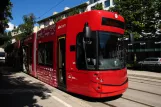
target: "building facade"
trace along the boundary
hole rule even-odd
[[[53,13],[53,15],[39,21],[38,20],[39,28],[40,29],[41,29],[48,26],[53,24],[62,19],[64,19],[69,16],[76,14],[79,14],[86,11],[87,7],[89,3],[90,2],[86,2],[86,3],[81,4],[77,6],[71,8],[67,7],[65,7],[63,11],[58,13],[56,12]]]
[[[52,16],[46,18],[39,21],[38,20],[39,28],[40,29],[41,29],[48,26],[53,24],[57,22],[58,20],[63,19],[71,15],[77,14],[81,14],[80,13],[93,10],[94,8],[97,4],[101,4],[104,10],[108,10],[110,6],[111,7],[114,6],[113,0],[89,0],[89,1],[84,3],[71,8],[67,7],[65,7],[63,11],[58,13],[56,12],[54,12]]]
[[[114,6],[114,1],[112,0],[90,0],[89,5],[87,7],[87,11],[90,11],[94,9],[97,4],[101,4],[103,8],[103,10],[108,10],[109,8]]]
[[[18,38],[18,36],[22,33],[19,29],[19,31],[15,30],[12,30],[11,33],[12,38],[11,43],[15,43],[17,38]],[[34,26],[33,31],[35,34],[38,30],[39,32],[39,27],[38,26]],[[15,29],[16,29],[16,28],[15,27]]]
[[[127,62],[130,62],[128,63],[132,62],[136,61],[136,62],[144,60],[145,58],[152,57],[161,57],[161,33],[156,34],[155,36],[143,37],[140,38],[135,40],[133,44],[126,42],[125,45],[126,43],[127,53]]]

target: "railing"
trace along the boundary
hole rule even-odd
[[[161,49],[161,48],[156,48],[152,49],[128,49],[127,52],[158,52],[159,51],[160,53]]]

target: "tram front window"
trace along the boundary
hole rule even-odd
[[[98,69],[102,70],[111,69],[121,69],[125,67],[125,52],[123,42],[123,36],[119,34],[104,32],[99,32],[98,41],[99,42],[98,45],[99,45],[98,48],[98,52],[99,56],[98,54],[99,65]]]
[[[96,39],[97,41],[96,36],[96,32],[92,32],[91,37],[91,38],[86,39],[88,38],[84,39],[85,54],[86,58],[87,69],[92,69],[92,70],[96,69],[96,44],[97,46]]]
[[[82,33],[78,34],[77,39],[77,53],[76,51],[77,55],[77,67],[78,69],[82,69],[95,70],[96,68],[96,32],[92,32],[92,35],[90,39],[84,38],[84,34]]]
[[[98,32],[98,33],[93,31],[91,35],[91,38],[84,38],[83,32],[77,36],[77,68],[79,69],[96,70],[104,70],[117,69],[121,69],[125,67],[125,53],[123,43],[123,35],[113,33],[103,32]]]

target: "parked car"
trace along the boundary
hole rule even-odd
[[[160,70],[161,72],[161,58],[155,57],[151,57],[147,58],[145,60],[141,61],[138,62],[138,66],[139,65],[141,69],[155,70],[158,70],[156,71]]]
[[[0,63],[5,63],[5,52],[0,52]]]

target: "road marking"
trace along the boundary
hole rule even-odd
[[[45,94],[49,95],[56,100],[63,104],[67,107],[73,107],[62,100],[55,96],[54,97],[51,93],[47,93]]]

